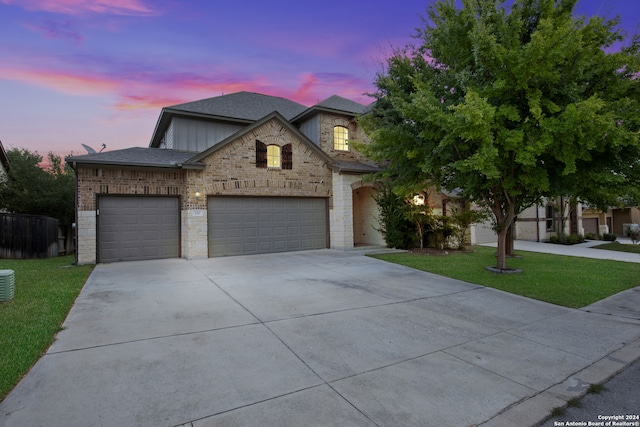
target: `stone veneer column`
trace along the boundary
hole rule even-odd
[[[359,180],[360,177],[356,175],[344,175],[334,171],[332,175],[333,199],[333,207],[330,211],[330,232],[331,248],[336,249],[350,249],[354,247],[353,228],[353,210],[352,191],[351,184]]]
[[[76,227],[77,231],[76,247],[78,264],[95,264],[97,260],[96,258],[97,250],[96,231],[97,219],[95,210],[89,211],[78,211],[78,215]]]
[[[207,209],[188,209],[182,211],[182,258],[191,259],[200,259],[208,257],[208,236]]]

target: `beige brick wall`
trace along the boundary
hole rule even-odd
[[[319,114],[320,126],[320,148],[333,158],[342,161],[359,161],[364,163],[375,164],[352,147],[347,151],[334,150],[333,143],[333,134],[335,126],[344,126],[349,129],[349,141],[357,141],[361,143],[369,143],[370,141],[365,132],[359,127],[354,119],[349,119],[341,115],[326,113]]]
[[[77,171],[78,183],[78,211],[96,211],[96,194],[129,195],[182,195],[185,189],[184,180],[184,171],[178,170],[173,171],[125,169],[88,167],[80,166]]]
[[[277,120],[273,119],[220,149],[203,160],[206,165],[205,171],[188,171],[187,178],[189,193],[186,205],[191,209],[196,208],[206,209],[206,200],[203,196],[197,201],[194,196],[196,187],[204,195],[240,195],[263,196],[332,197],[331,178],[331,171],[326,165],[324,160],[320,157],[306,144],[300,141],[293,132]],[[257,139],[267,145],[275,144],[281,146],[292,143],[293,168],[289,170],[260,168],[256,168],[255,143]]]
[[[77,242],[77,255],[79,264],[92,264],[96,263],[97,256],[96,235],[96,213],[95,209],[90,211],[78,211],[77,226],[77,231],[78,235]]]

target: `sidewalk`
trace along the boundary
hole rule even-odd
[[[530,241],[519,240],[515,240],[514,244],[516,251],[523,251],[545,253],[569,256],[612,260],[619,261],[640,263],[640,254],[606,250],[596,249],[592,248],[608,242],[605,242],[596,240],[574,245],[564,245]],[[497,247],[497,243],[485,243],[478,246]],[[630,239],[617,239],[622,244],[631,244]]]

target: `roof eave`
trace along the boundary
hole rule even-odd
[[[67,163],[71,165],[75,170],[77,165],[87,166],[88,167],[95,166],[102,167],[106,166],[138,168],[169,169],[204,169],[205,165],[200,163],[192,162],[176,163],[178,162],[166,163],[133,162],[121,161],[111,161],[89,160],[85,161],[72,158],[68,158]]]
[[[353,117],[357,117],[360,113],[321,106],[313,106],[293,118],[290,122],[294,123],[303,119],[308,116],[309,116],[323,112],[343,115],[347,115]]]

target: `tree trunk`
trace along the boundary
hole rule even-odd
[[[506,236],[505,245],[505,253],[507,257],[514,257],[515,255],[514,244],[514,224],[512,221],[512,224],[508,227]]]
[[[504,270],[506,267],[506,243],[508,231],[508,227],[502,229],[498,232],[498,236],[497,259],[497,263],[496,268],[499,270]]]

